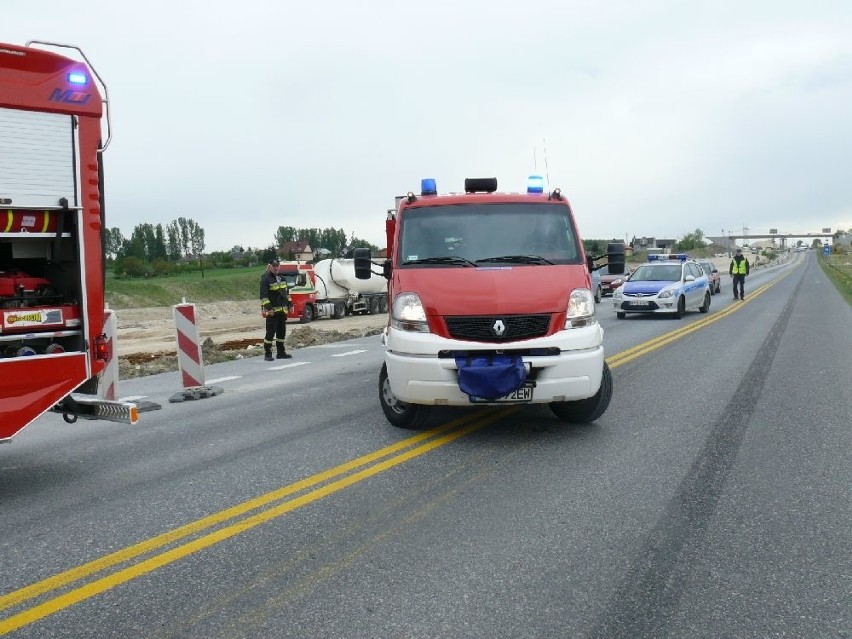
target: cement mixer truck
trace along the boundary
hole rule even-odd
[[[280,273],[288,282],[293,308],[290,319],[298,318],[301,323],[309,323],[315,319],[323,318],[340,319],[351,314],[387,314],[387,281],[380,273],[375,273],[368,279],[356,279],[353,259],[324,259],[314,265],[295,262],[282,262]]]

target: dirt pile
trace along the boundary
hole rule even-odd
[[[380,334],[386,321],[384,316],[366,316],[358,320],[370,317],[372,321],[362,322],[365,326],[340,330],[322,327],[317,328],[307,325],[293,327],[289,326],[285,344],[288,351],[306,347],[342,341]],[[178,370],[176,349],[139,351],[119,355],[119,380]],[[230,339],[217,343],[209,336],[202,341],[202,357],[205,365],[260,355],[262,351],[263,336]],[[343,324],[346,320],[340,320],[335,326]],[[120,331],[118,341],[123,340]]]

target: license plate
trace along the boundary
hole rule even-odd
[[[650,303],[647,301],[633,301],[630,303],[634,306],[649,306]]]
[[[504,396],[494,399],[486,399],[474,396],[469,396],[472,403],[520,403],[530,402],[533,397],[533,385],[525,385],[520,388]]]

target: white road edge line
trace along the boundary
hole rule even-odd
[[[363,349],[361,350],[355,350],[347,352],[334,354],[330,356],[333,357],[345,357],[351,355],[359,354],[365,352],[367,352],[367,349]]]
[[[242,376],[226,376],[224,377],[210,380],[206,380],[206,384],[214,384],[226,381],[228,381],[242,378]]]
[[[292,363],[284,365],[271,367],[267,370],[280,370],[305,365],[311,363],[309,362],[302,361],[300,362]]]

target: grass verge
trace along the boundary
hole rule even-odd
[[[833,253],[826,256],[821,254],[817,257],[821,266],[826,274],[850,306],[852,306],[852,254]]]
[[[106,301],[111,309],[143,308],[174,305],[180,303],[185,299],[187,303],[258,300],[260,279],[266,267],[249,268],[205,270],[204,277],[198,272],[152,278],[126,278],[118,279],[108,274],[106,281]]]

